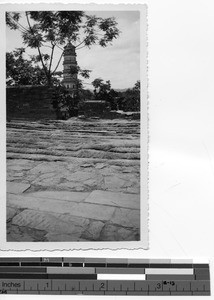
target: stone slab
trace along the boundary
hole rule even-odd
[[[79,171],[75,172],[66,177],[67,180],[70,181],[79,182],[77,181],[83,182],[85,181],[93,178],[96,177],[96,174],[91,172],[85,171]]]
[[[34,242],[39,240],[37,238],[36,240],[34,234],[31,233],[36,231],[38,230],[30,230],[30,233],[29,230],[24,229],[21,227],[13,225],[10,225],[8,229],[7,230],[7,242]],[[40,241],[42,241],[41,239],[41,235],[40,237]],[[39,231],[40,233],[42,232],[40,231]]]
[[[111,221],[113,224],[117,224],[121,226],[132,228],[140,228],[140,210],[135,210],[119,208],[116,208],[115,213]]]
[[[107,221],[111,219],[114,213],[115,209],[115,207],[108,207],[106,206],[87,203],[78,203],[73,206],[71,211],[68,213],[75,216],[81,216],[79,217],[94,219],[94,220]]]
[[[31,209],[39,211],[48,212],[63,214],[67,213],[71,215],[80,217],[93,219],[98,220],[106,220],[106,221],[111,219],[115,210],[115,207],[107,206],[103,209],[103,205],[100,205],[88,203],[84,203],[80,202],[81,203],[66,201],[58,200],[46,198],[32,197],[21,195],[7,194],[7,202],[8,206],[15,208],[22,208]]]
[[[56,172],[62,172],[62,173],[66,170],[64,164],[65,163],[59,162],[55,162],[49,161],[51,162],[42,162],[30,170],[29,174],[35,174],[39,175],[44,174]]]
[[[53,174],[48,178],[39,179],[41,178],[39,177],[36,178],[36,179],[31,182],[33,186],[34,185],[38,185],[50,188],[52,188],[58,185],[60,182],[62,178],[63,177],[58,176],[56,171],[56,174],[55,175]]]
[[[75,204],[77,204],[75,202],[71,202],[52,199],[47,198],[31,197],[23,195],[21,195],[7,194],[7,202],[8,206],[13,207],[20,208],[33,209],[39,211],[44,211],[48,212],[61,213],[61,214],[70,212]]]
[[[105,184],[105,189],[112,191],[121,191],[121,190],[124,186],[126,181],[121,179],[118,177],[114,175],[110,175],[112,176],[106,176],[104,180]]]
[[[93,203],[118,207],[121,207],[135,209],[140,209],[140,195],[132,194],[128,194],[117,192],[119,193],[110,192],[106,191],[94,190],[85,200],[85,202],[88,202]]]
[[[105,241],[135,241],[137,238],[137,232],[134,230],[127,229],[122,227],[120,227],[117,225],[106,225],[102,231],[101,235],[101,239]]]
[[[95,168],[98,169],[102,169],[108,166],[106,165],[108,164],[103,163],[99,163],[97,164],[96,164]]]
[[[63,242],[80,241],[89,241],[84,239],[83,239],[79,237],[79,235],[60,234],[51,232],[47,234],[46,233],[45,238],[50,242]]]
[[[139,194],[140,192],[140,187],[136,186],[136,187],[127,188],[127,192],[130,193],[135,194]]]
[[[8,221],[14,217],[17,211],[17,209],[11,207],[7,207],[6,214],[7,212],[6,216],[7,220]]]
[[[90,223],[86,230],[83,234],[82,237],[89,240],[98,240],[100,237],[101,230],[103,229],[104,225],[104,223],[100,221],[94,221]]]
[[[28,184],[7,181],[7,193],[17,194],[21,194],[26,191],[26,190],[30,188],[30,185]]]
[[[14,225],[38,229],[47,231],[48,233],[59,234],[68,234],[73,235],[78,238],[85,230],[89,224],[89,220],[85,219],[68,215],[63,215],[45,212],[40,212],[33,210],[26,209],[22,212],[13,218],[12,223]]]
[[[90,193],[78,192],[60,191],[38,191],[40,192],[28,193],[26,194],[30,197],[54,199],[64,201],[78,202],[82,201],[88,197]]]

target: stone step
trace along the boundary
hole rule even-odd
[[[31,121],[29,120],[20,122],[15,120],[12,120],[5,125],[10,126],[29,126],[40,127],[44,126],[55,127],[65,127],[80,126],[84,127],[85,126],[90,127],[94,127],[98,126],[102,127],[106,124],[113,127],[115,126],[120,127],[125,127],[125,126],[129,127],[134,126],[138,126],[140,121],[138,120],[135,121],[127,120],[123,122],[119,122],[118,120],[114,121],[105,120],[99,121],[76,121],[78,120],[63,122],[51,122],[47,121],[45,122],[35,121]]]
[[[8,184],[7,206],[8,241],[82,241],[86,240],[107,241],[127,240],[125,241],[139,240],[140,218],[139,172],[140,144],[139,140],[140,128],[140,122],[136,121],[102,120],[89,122],[74,119],[67,121],[44,121],[40,122],[18,121],[12,121],[7,124],[7,180],[14,182]]]
[[[30,185],[28,184],[13,182],[7,182],[6,188],[7,192],[7,193],[16,194],[20,194],[24,192],[30,188]]]
[[[49,145],[27,144],[12,143],[7,146],[7,151],[10,152],[16,152],[14,153],[21,152],[17,149],[22,149],[24,148],[26,153],[34,153],[33,149],[37,153],[57,153],[57,151],[63,151],[63,155],[71,155],[77,153],[82,150],[89,151],[110,152],[114,153],[129,154],[138,154],[140,151],[139,147],[123,147],[119,148],[117,145],[117,147],[113,147],[109,149],[96,149],[96,147],[78,147],[78,149],[72,148],[68,148],[65,146],[61,144],[53,146]],[[52,148],[52,150],[49,149]]]
[[[66,216],[66,215],[104,222],[108,221],[111,223],[126,227],[130,227],[139,228],[140,224],[140,199],[139,195],[134,195],[121,193],[117,193],[98,191],[94,191],[90,194],[86,193],[63,192],[45,191],[47,192],[40,192],[20,194],[13,194],[7,193],[7,204],[10,208],[42,212],[43,213],[60,214]],[[26,220],[27,216],[24,217],[25,211],[16,216],[13,220],[13,224],[21,226],[27,226],[30,224],[23,224]],[[18,218],[19,223],[16,222]]]
[[[8,153],[7,154],[8,163],[11,161],[15,160],[16,162],[20,160],[24,160],[30,162],[34,160],[38,163],[38,161],[41,161],[43,157],[44,159],[44,164],[47,160],[47,162],[57,162],[59,159],[60,164],[65,164],[70,163],[81,162],[81,165],[85,163],[89,163],[87,164],[94,163],[108,163],[108,165],[121,166],[127,167],[134,166],[139,166],[139,160],[120,159],[110,160],[99,158],[80,158],[76,157],[74,158],[70,157],[66,158],[56,157],[47,157],[40,155],[28,155],[27,158],[24,154]]]
[[[72,127],[73,128],[69,130],[66,128],[67,129],[52,128],[54,129],[40,128],[7,128],[8,131],[16,133],[15,132],[39,132],[43,133],[44,131],[47,135],[47,133],[52,133],[58,131],[62,131],[66,133],[64,134],[70,134],[78,132],[79,133],[84,134],[88,133],[95,134],[100,134],[104,135],[120,133],[121,134],[139,134],[140,132],[140,128],[108,128],[108,130],[105,129],[107,128],[99,128],[99,130],[91,129],[76,128]]]
[[[69,151],[70,152],[66,152],[62,151],[63,152],[51,151],[49,152],[45,150],[43,151],[36,150],[30,151],[24,148],[22,149],[18,149],[12,150],[8,149],[7,154],[7,158],[14,158],[15,156],[18,158],[25,158],[29,159],[44,158],[44,160],[57,160],[66,161],[67,159],[78,158],[96,158],[113,160],[116,159],[121,159],[136,160],[140,161],[140,154],[138,153],[117,153],[101,151],[83,150],[78,151],[73,153]]]
[[[95,190],[86,198],[84,202],[87,202],[96,204],[100,204],[111,206],[127,208],[136,209],[140,209],[140,195],[138,194],[127,194],[118,192],[116,193],[112,192]]]
[[[99,139],[99,140],[104,142],[106,141],[110,141],[114,142],[118,140],[122,142],[126,141],[129,142],[136,141],[136,139],[139,144],[139,136],[137,136],[133,134],[128,136],[126,135],[118,135],[120,134],[113,136],[108,135],[106,136],[95,135],[97,136],[89,135],[78,135],[78,133],[74,135],[66,135],[50,134],[52,135],[41,134],[23,133],[15,134],[8,132],[7,135],[7,142],[18,142],[22,141],[22,140],[30,143],[31,142],[55,142],[55,143],[59,142],[70,143],[70,142],[74,143],[78,143],[88,141],[95,141]]]
[[[39,122],[35,123],[30,122],[26,123],[11,122],[6,124],[8,128],[9,127],[16,127],[32,128],[30,127],[37,128],[44,128],[42,127],[51,128],[63,128],[61,129],[68,128],[99,128],[104,128],[107,124],[108,126],[108,128],[132,128],[139,127],[139,122],[132,123],[126,123],[122,124],[118,123],[107,123],[109,122],[101,123],[86,123],[88,122],[82,123],[84,122],[80,123],[76,122],[75,123],[59,124],[40,124]]]
[[[62,200],[39,197],[24,195],[7,194],[7,203],[9,207],[27,209],[45,212],[57,213],[58,214],[68,214],[73,216],[103,221],[110,220],[113,216],[116,207],[110,206],[105,206],[105,209],[103,209],[103,206],[98,204],[78,202],[71,200],[76,200],[76,198],[70,199],[70,201],[62,201]],[[78,200],[79,202],[79,197]]]
[[[77,150],[84,147],[85,149],[94,147],[99,148],[107,147],[110,148],[122,147],[123,148],[140,148],[140,141],[139,141],[135,139],[119,139],[118,141],[118,138],[112,139],[101,139],[98,143],[97,139],[93,138],[85,138],[63,139],[45,138],[47,139],[43,138],[42,139],[37,137],[33,138],[24,138],[20,139],[20,136],[13,137],[11,135],[7,140],[7,145],[15,145],[17,148],[20,144],[21,147],[26,144],[30,147],[36,145],[39,147],[47,147],[51,145],[61,145],[65,147],[69,147],[69,149],[73,149]]]

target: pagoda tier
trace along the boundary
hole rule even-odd
[[[70,42],[64,47],[64,51],[63,72],[63,80],[62,82],[65,87],[71,91],[71,92],[76,90],[77,86],[77,66],[76,55],[75,46],[73,46]]]

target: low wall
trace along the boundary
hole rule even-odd
[[[52,98],[54,89],[49,87],[43,86],[18,86],[14,87],[12,86],[6,88],[6,104],[7,118],[8,120],[15,119],[27,119],[31,120],[50,119],[56,119],[56,114],[54,109],[52,105]]]
[[[98,117],[103,118],[107,112],[109,112],[110,108],[109,110],[108,104],[106,101],[98,100],[88,100],[84,102],[82,106],[81,113],[79,114],[83,113],[85,117],[89,118],[92,117]]]
[[[140,112],[130,112],[114,111],[113,110],[108,112],[104,115],[104,118],[111,119],[125,119],[136,120],[134,119],[139,120],[140,118]]]
[[[120,111],[110,110],[110,105],[108,102],[101,100],[86,100],[82,105],[81,111],[78,114],[83,115],[87,118],[91,118],[96,117],[104,119],[132,119],[140,119],[140,112],[126,112]]]
[[[56,98],[56,94],[55,89],[50,87],[44,86],[11,86],[6,88],[6,102],[7,120],[17,119],[36,120],[42,120],[47,119],[51,120],[62,119],[66,119],[70,116],[65,116],[65,111],[57,106],[55,102],[55,108],[52,103]],[[140,119],[140,113],[124,113],[126,112],[120,113],[116,111],[110,111],[110,105],[108,102],[101,100],[86,100],[83,104],[80,110],[79,110],[79,115],[83,115],[87,118],[95,117],[107,119],[121,118],[132,119]],[[75,116],[78,115],[78,112],[75,111]]]

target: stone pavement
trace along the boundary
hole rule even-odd
[[[65,121],[56,121],[42,122],[12,121],[7,124],[7,241],[124,241],[139,240],[140,232],[140,160],[139,121],[119,120],[99,120],[83,121],[76,119]]]

